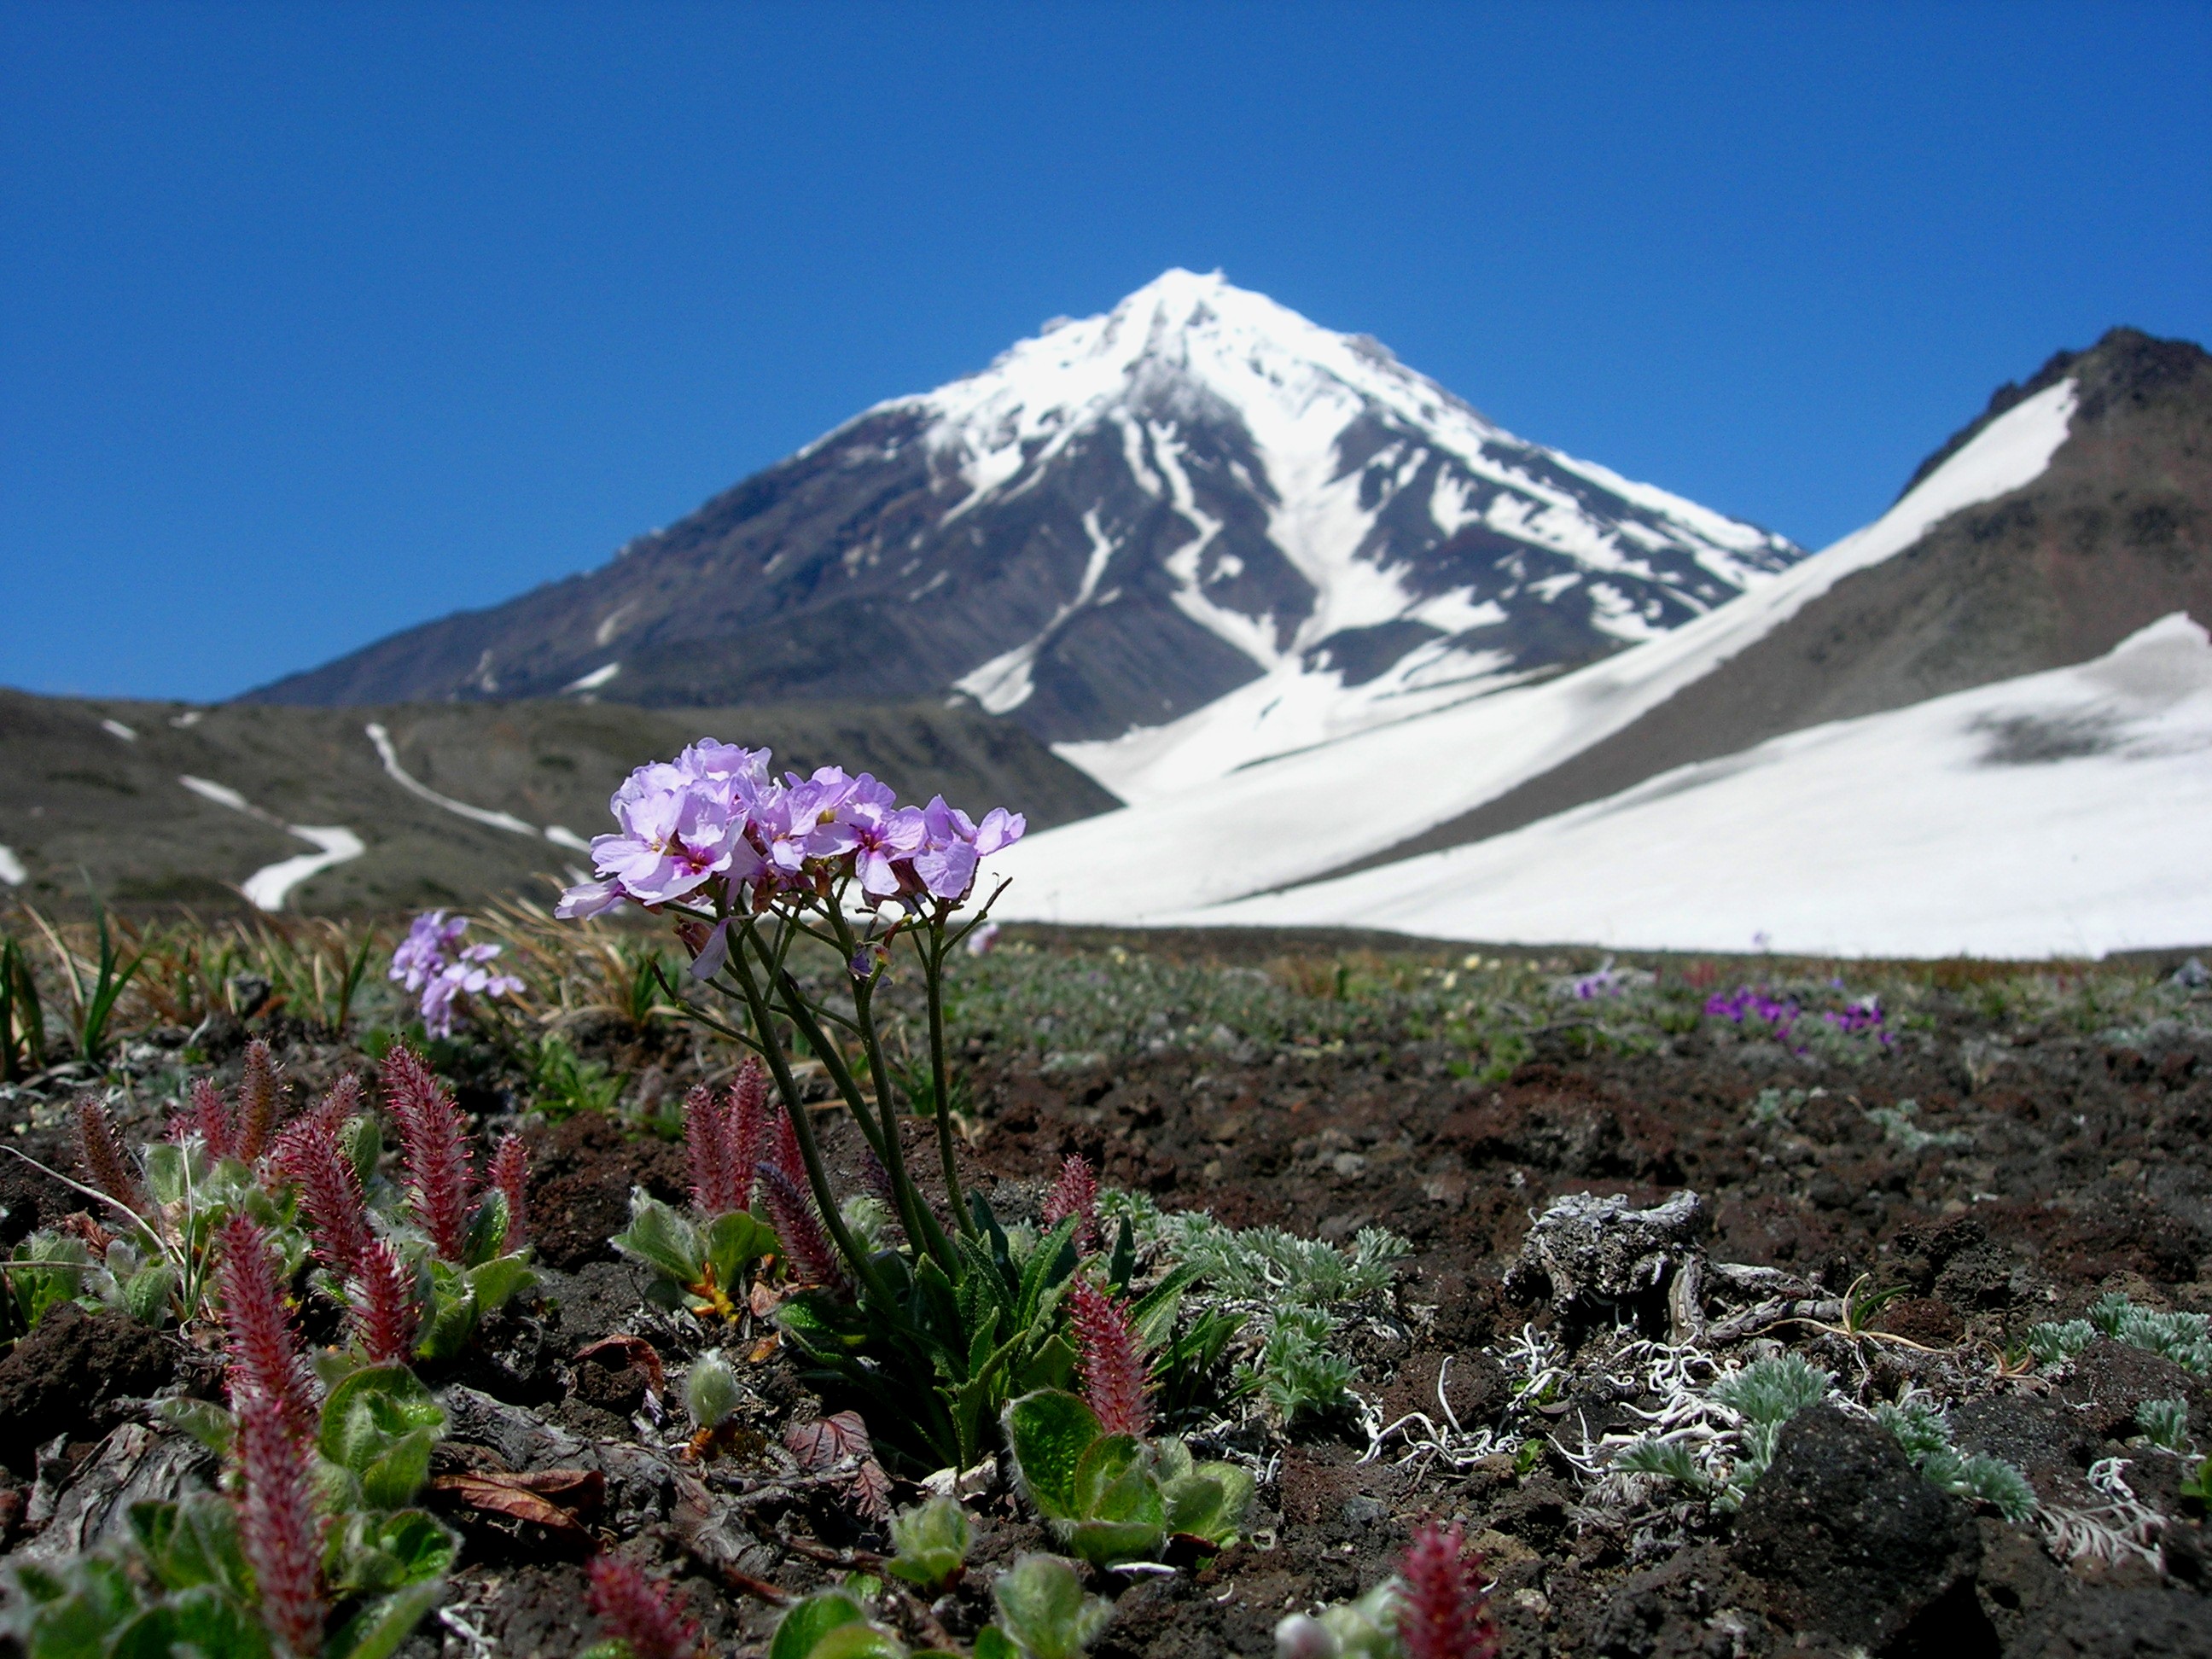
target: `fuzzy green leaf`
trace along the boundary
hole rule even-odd
[[[767,1659],[808,1659],[825,1635],[846,1625],[865,1622],[866,1613],[859,1603],[840,1589],[816,1592],[787,1609],[770,1641]]]
[[[1014,1454],[1018,1478],[1041,1513],[1049,1519],[1074,1520],[1082,1511],[1076,1476],[1085,1454],[1103,1433],[1097,1417],[1079,1397],[1060,1390],[1039,1390],[1009,1403],[1002,1417],[1006,1441]]]

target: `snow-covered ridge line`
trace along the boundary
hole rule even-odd
[[[216,781],[190,775],[179,775],[179,784],[206,800],[252,817],[314,845],[319,851],[282,860],[254,871],[239,886],[241,894],[259,909],[273,913],[282,910],[292,890],[324,869],[362,855],[367,848],[356,833],[343,826],[294,825],[249,801],[236,790]]]
[[[1479,698],[1284,757],[1029,839],[1006,856],[1006,871],[1019,878],[1001,906],[1010,918],[1125,923],[1179,915],[1297,883],[1374,854],[1481,805],[1616,732],[1768,634],[1846,576],[1903,551],[1950,514],[2021,487],[2040,475],[2066,437],[2076,397],[2067,380],[2008,410],[1879,520],[1718,609],[1664,635],[1555,679]],[[1202,723],[1188,739],[1204,741]]]
[[[2212,647],[2204,628],[2178,612],[2144,628],[2094,661],[1963,690],[1917,705],[1793,732],[1731,757],[1679,768],[1616,794],[1486,841],[1180,917],[1212,925],[1370,926],[1437,938],[1538,943],[1568,939],[1621,948],[1747,950],[1763,934],[1778,951],[1821,955],[2036,957],[2200,945],[2212,938],[2212,896],[2198,851],[2212,815]],[[1748,855],[1741,830],[1754,822],[1762,848],[1788,848],[1786,857]]]
[[[375,748],[386,774],[409,793],[445,811],[481,824],[579,851],[590,852],[590,842],[562,826],[553,825],[540,829],[503,811],[474,806],[433,790],[407,772],[401,763],[388,730],[381,722],[368,722],[363,729]]]

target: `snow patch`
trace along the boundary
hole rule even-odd
[[[136,743],[139,735],[135,729],[120,721],[109,718],[101,720],[100,723],[103,729],[120,740]]]
[[[27,870],[16,854],[6,845],[0,843],[0,882],[13,886],[21,886],[27,878]]]
[[[1623,948],[1745,950],[1759,933],[1779,951],[1821,955],[2041,957],[2197,945],[2212,937],[2212,885],[2204,881],[2200,850],[2212,833],[2212,648],[2204,629],[2178,612],[2139,631],[2096,661],[1966,690],[1908,708],[1790,732],[1738,755],[1678,769],[1617,794],[1486,841],[1180,918],[1216,924],[1380,927],[1434,937],[1511,943],[1567,939]],[[2002,752],[1998,738],[2027,730],[2072,735],[2047,750]]]
[[[477,823],[537,839],[541,835],[538,828],[505,812],[473,806],[436,792],[413,777],[401,765],[387,728],[380,722],[368,722],[364,729],[377,750],[385,772],[408,792],[441,809]]]
[[[2008,410],[1875,523],[1670,632],[1540,684],[1507,688],[1481,678],[1420,692],[1395,678],[1404,719],[1379,695],[1341,714],[1326,706],[1326,678],[1281,668],[1174,723],[1105,744],[1060,744],[1055,749],[1131,805],[1024,839],[1000,866],[1018,878],[997,912],[1005,918],[1124,923],[1190,911],[1304,880],[1380,851],[1492,799],[1616,732],[1771,632],[1847,575],[1900,553],[1950,514],[2031,483],[2064,441],[2076,398],[2069,379]],[[1295,730],[1315,746],[1283,743]]]
[[[325,869],[360,856],[366,848],[357,835],[343,826],[288,826],[289,833],[316,845],[319,849],[316,854],[300,855],[264,867],[250,875],[240,889],[248,901],[266,912],[282,911],[290,892],[300,884]]]
[[[577,678],[562,688],[563,693],[582,692],[594,690],[611,682],[620,672],[620,665],[617,661],[608,663]]]
[[[1033,694],[1032,672],[1036,654],[1073,616],[1090,604],[1116,547],[1099,525],[1097,507],[1085,512],[1082,523],[1091,546],[1076,596],[1060,607],[1036,636],[977,667],[955,683],[955,689],[966,693],[989,714],[1002,714],[1019,707]]]
[[[234,789],[210,780],[184,774],[178,781],[189,791],[213,803],[240,812],[316,846],[315,854],[301,854],[262,867],[249,875],[238,889],[249,902],[265,912],[281,912],[292,890],[319,872],[361,855],[367,848],[358,836],[346,827],[294,825],[249,801]]]

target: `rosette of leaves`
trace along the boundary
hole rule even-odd
[[[618,1250],[649,1268],[655,1276],[646,1290],[647,1297],[659,1306],[688,1310],[702,1316],[733,1318],[743,1308],[734,1294],[751,1264],[778,1251],[778,1238],[769,1224],[747,1210],[733,1210],[702,1222],[636,1188],[631,1194],[629,1226],[610,1241]]]
[[[57,1566],[22,1562],[9,1570],[11,1596],[0,1624],[31,1659],[199,1653],[234,1659],[283,1659],[265,1629],[235,1507],[222,1497],[201,1492],[174,1501],[132,1504],[126,1534],[103,1548]],[[334,1388],[322,1406],[315,1444],[319,1504],[329,1519],[320,1583],[337,1614],[321,1650],[327,1659],[380,1659],[394,1651],[440,1598],[459,1540],[441,1521],[413,1505],[446,1414],[412,1372],[393,1364],[361,1369]],[[229,1413],[203,1401],[177,1401],[166,1413],[172,1424],[226,1451],[235,1428]]]
[[[1085,1401],[1063,1390],[1045,1389],[1012,1401],[1005,1412],[1005,1431],[1022,1488],[1064,1547],[1094,1565],[1156,1559],[1171,1536],[1191,1539],[1211,1553],[1236,1542],[1252,1504],[1255,1485],[1250,1473],[1231,1463],[1196,1462],[1181,1439],[1107,1433]]]
[[[890,1523],[894,1554],[886,1569],[893,1575],[925,1590],[935,1591],[951,1583],[963,1571],[972,1540],[971,1526],[963,1506],[950,1495],[940,1495],[896,1514]]]
[[[801,1291],[781,1304],[777,1320],[787,1338],[813,1364],[812,1376],[858,1402],[884,1449],[918,1468],[970,1468],[978,1462],[1006,1401],[1022,1392],[1065,1386],[1073,1375],[1075,1352],[1062,1333],[1061,1295],[1079,1261],[1074,1239],[1079,1218],[1069,1216],[1019,1255],[987,1202],[977,1194],[970,1200],[977,1230],[951,1240],[959,1272],[947,1273],[932,1255],[883,1251],[871,1262],[884,1291],[850,1302],[823,1291]]]

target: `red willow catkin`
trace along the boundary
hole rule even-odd
[[[235,1154],[246,1164],[254,1164],[269,1147],[281,1115],[283,1091],[267,1041],[256,1038],[246,1046],[240,1088]]]
[[[271,1168],[300,1188],[301,1206],[312,1224],[308,1242],[317,1259],[342,1281],[354,1278],[371,1237],[364,1197],[356,1170],[320,1114],[298,1119],[280,1135],[270,1156]]]
[[[1097,1220],[1097,1179],[1087,1160],[1079,1154],[1071,1154],[1065,1159],[1059,1176],[1045,1197],[1041,1215],[1048,1229],[1073,1216],[1079,1219],[1073,1239],[1079,1252],[1089,1253],[1097,1248],[1098,1235]]]
[[[588,1563],[587,1598],[592,1609],[610,1635],[626,1644],[632,1659],[693,1659],[698,1651],[698,1625],[678,1613],[669,1589],[619,1556],[601,1553]]]
[[[736,1206],[726,1201],[732,1180],[727,1166],[727,1144],[722,1109],[708,1084],[696,1085],[687,1093],[683,1109],[693,1206],[702,1215],[713,1216]]]
[[[1069,1306],[1078,1342],[1079,1366],[1085,1399],[1107,1433],[1142,1437],[1151,1425],[1150,1409],[1146,1398],[1147,1370],[1133,1328],[1119,1302],[1099,1289],[1089,1278],[1079,1274],[1069,1282]]]
[[[417,1218],[441,1258],[454,1263],[462,1259],[466,1237],[468,1162],[463,1121],[451,1095],[410,1047],[398,1043],[390,1052],[382,1074],[386,1101],[398,1128],[409,1182],[409,1195]]]
[[[325,1528],[314,1508],[310,1454],[316,1418],[308,1379],[283,1305],[283,1285],[265,1233],[248,1218],[234,1215],[222,1229],[218,1271],[229,1358],[228,1385],[237,1427],[234,1450],[239,1474],[234,1496],[242,1548],[252,1567],[264,1620],[285,1652],[305,1658],[320,1651],[325,1610],[319,1582]]]
[[[1500,1646],[1476,1563],[1465,1555],[1463,1531],[1456,1523],[1445,1528],[1432,1521],[1425,1522],[1401,1559],[1401,1574],[1404,1587],[1398,1603],[1398,1632],[1406,1659],[1496,1659]]]
[[[502,1139],[493,1158],[489,1185],[501,1194],[506,1203],[508,1220],[501,1249],[510,1253],[521,1248],[527,1239],[528,1152],[521,1136],[511,1133]]]
[[[129,1160],[101,1102],[89,1096],[79,1099],[75,1111],[79,1156],[89,1184],[137,1214],[145,1215],[149,1201],[143,1188],[131,1170]]]
[[[418,1325],[413,1273],[389,1240],[377,1239],[369,1243],[361,1256],[358,1274],[349,1289],[349,1337],[372,1364],[407,1359]]]
[[[190,1104],[172,1124],[171,1138],[179,1139],[195,1133],[200,1137],[210,1158],[219,1160],[235,1155],[234,1136],[228,1108],[210,1078],[195,1079],[190,1088]]]
[[[765,1161],[758,1166],[763,1198],[784,1255],[799,1280],[849,1295],[849,1286],[835,1251],[820,1223],[809,1193],[782,1168]]]

